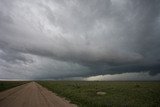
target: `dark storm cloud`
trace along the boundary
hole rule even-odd
[[[25,78],[58,78],[80,76],[84,76],[104,74],[116,74],[128,72],[150,72],[151,76],[159,73],[160,57],[160,16],[160,1],[158,0],[100,0],[72,0],[68,1],[64,0],[52,0],[43,1],[45,0],[26,1],[14,0],[12,1],[0,0],[0,53],[1,73],[4,76],[8,75],[7,71],[15,72],[19,69],[25,76]],[[7,67],[3,66],[7,64]],[[16,65],[16,68],[12,67]]]

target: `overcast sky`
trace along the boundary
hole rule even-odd
[[[49,79],[80,78],[85,78],[85,80],[91,80],[95,79],[104,80],[108,80],[108,78],[115,80],[120,80],[125,78],[127,80],[133,79],[134,80],[139,80],[142,76],[142,79],[156,80],[160,77],[159,72],[160,74],[160,0],[0,0],[0,79]]]

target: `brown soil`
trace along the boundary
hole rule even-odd
[[[0,107],[78,107],[75,105],[68,102],[70,101],[68,101],[63,98],[61,98],[57,96],[53,93],[40,85],[39,84],[35,82],[30,82],[32,83],[29,83],[16,87],[0,93]]]

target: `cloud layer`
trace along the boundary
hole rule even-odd
[[[127,0],[92,0],[94,1],[86,0],[33,0],[24,1],[18,0],[0,0],[0,74],[0,78],[29,78],[33,79],[40,78],[51,78],[82,77],[94,75],[112,74],[116,74],[130,72],[149,72],[150,75],[157,75],[160,71],[160,10],[160,0],[133,0],[135,1]]]

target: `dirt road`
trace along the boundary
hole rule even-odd
[[[16,87],[0,93],[0,107],[76,107],[76,105],[70,104],[69,101],[67,101],[64,99],[57,96],[53,93],[40,85],[39,84],[35,82],[30,82],[32,83],[29,83]]]

